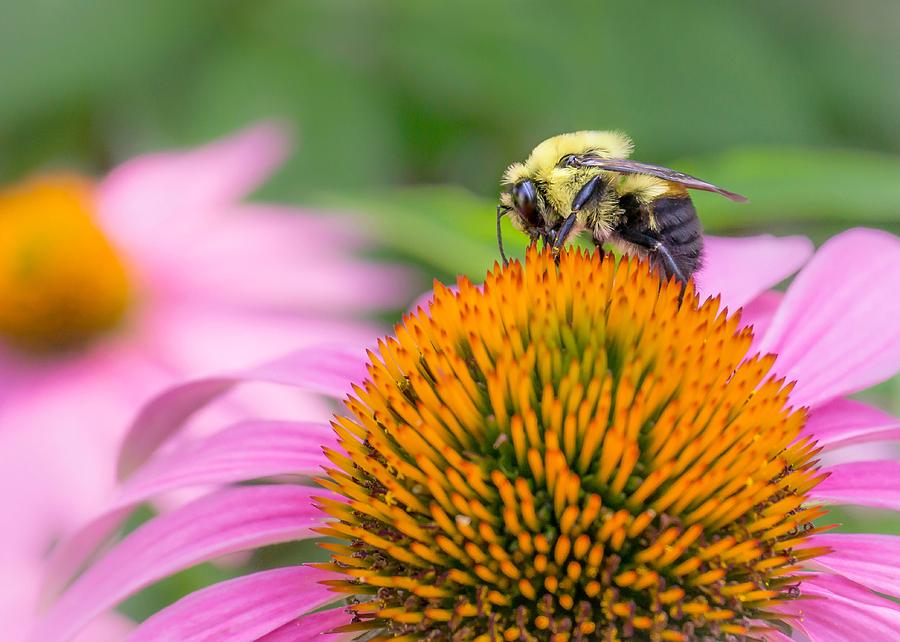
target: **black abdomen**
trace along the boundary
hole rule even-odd
[[[664,197],[652,202],[653,215],[657,225],[656,236],[666,246],[683,275],[688,279],[701,267],[703,245],[702,226],[689,196],[682,197]],[[665,263],[654,257],[654,261],[663,274],[670,275]]]

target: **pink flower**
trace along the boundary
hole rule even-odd
[[[105,504],[114,486],[113,454],[136,407],[174,381],[269,359],[291,346],[300,347],[315,340],[363,346],[376,327],[352,318],[375,306],[401,304],[408,285],[396,269],[352,259],[363,240],[350,226],[292,208],[240,202],[284,160],[287,138],[277,127],[265,123],[199,149],[139,157],[117,168],[97,185],[69,176],[42,176],[0,192],[0,491],[5,509],[0,564],[15,594],[0,599],[0,613],[5,639],[22,639],[13,631],[26,624],[39,580],[39,564],[53,542]],[[234,404],[251,405],[265,401],[267,412],[328,417],[328,406],[319,399],[294,393],[276,396],[265,390],[242,395]],[[234,408],[221,411],[217,420],[236,414]]]
[[[894,235],[868,230],[852,230],[827,241],[781,296],[764,292],[804,262],[807,243],[763,238],[721,278],[715,241],[700,285],[720,290],[729,305],[748,305],[762,332],[752,341],[777,357],[750,357],[751,338],[710,303],[677,311],[677,287],[667,285],[654,300],[648,274],[635,262],[612,265],[566,253],[558,277],[539,255],[489,275],[482,292],[462,280],[458,295],[439,290],[429,318],[411,316],[366,364],[344,353],[311,347],[252,370],[197,380],[168,389],[147,405],[124,441],[122,468],[134,471],[111,506],[60,549],[52,565],[50,591],[66,580],[135,504],[187,486],[212,490],[155,518],[115,544],[62,593],[33,639],[60,642],[139,589],[182,569],[232,552],[324,534],[355,541],[353,548],[333,546],[335,564],[279,568],[210,586],[184,598],[142,623],[128,640],[315,640],[359,615],[357,632],[334,637],[347,640],[367,628],[391,636],[476,622],[470,637],[500,626],[509,640],[528,630],[542,641],[555,626],[589,636],[602,625],[627,638],[655,627],[664,640],[692,640],[699,636],[830,642],[894,640],[900,627],[900,606],[877,593],[899,596],[900,537],[827,532],[808,523],[830,503],[900,510],[900,465],[894,461],[847,462],[819,471],[810,437],[826,450],[900,436],[900,421],[844,396],[891,377],[900,369],[899,241]],[[354,394],[333,430],[317,422],[249,420],[192,441],[173,441],[188,415],[244,381],[274,382],[337,397]],[[317,475],[322,465],[331,468],[325,490],[285,482],[235,486],[241,480]],[[559,354],[581,355],[595,339],[615,347],[615,354],[555,370]],[[363,600],[338,604],[333,588]],[[601,384],[608,372],[618,373],[615,391]],[[600,316],[587,316],[593,302],[588,290],[600,301]],[[554,384],[532,390],[535,377]],[[766,376],[769,369],[797,385]]]

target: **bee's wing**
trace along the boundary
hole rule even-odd
[[[653,176],[661,179],[683,185],[688,188],[718,193],[734,201],[743,202],[747,201],[746,197],[723,189],[705,181],[681,172],[668,168],[651,164],[625,159],[605,159],[585,155],[574,158],[576,164],[583,166],[597,167],[606,170],[626,174],[641,174]]]

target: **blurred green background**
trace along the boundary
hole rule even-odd
[[[365,214],[385,245],[424,266],[428,275],[479,274],[494,256],[492,215],[501,171],[548,135],[583,128],[627,130],[637,142],[636,157],[693,172],[752,198],[745,206],[703,193],[696,196],[706,228],[716,233],[801,232],[819,240],[845,227],[861,223],[900,231],[900,4],[892,0],[801,0],[762,2],[553,2],[501,1],[201,0],[107,1],[37,0],[3,4],[0,28],[0,177],[4,182],[36,169],[63,165],[100,173],[117,161],[145,150],[199,143],[260,118],[276,116],[294,125],[300,144],[298,152],[263,195],[298,203],[339,205]]]
[[[501,171],[548,135],[584,128],[626,130],[636,140],[636,158],[689,171],[751,197],[743,206],[703,193],[695,196],[707,230],[721,234],[804,233],[818,242],[843,228],[866,224],[900,233],[900,4],[894,0],[834,0],[627,2],[268,0],[140,0],[7,2],[0,7],[0,182],[9,182],[33,171],[63,166],[99,175],[120,160],[144,151],[201,143],[261,118],[279,118],[293,125],[299,141],[298,152],[260,196],[358,214],[377,240],[375,252],[419,267],[424,289],[432,277],[447,278],[460,271],[477,277],[496,257],[493,217]],[[131,601],[125,609],[138,616],[209,579],[232,572],[205,564]],[[868,394],[880,405],[900,412],[900,386],[895,380]],[[898,532],[897,522],[875,522],[856,516],[848,528]],[[260,566],[278,562],[282,553],[258,559]]]

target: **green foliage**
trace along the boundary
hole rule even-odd
[[[900,91],[900,45],[894,35],[900,20],[900,4],[866,0],[850,8],[837,0],[762,3],[685,1],[680,3],[544,2],[535,1],[383,2],[267,0],[252,3],[172,0],[109,2],[47,0],[31,3],[5,3],[0,18],[0,174],[13,175],[60,160],[98,171],[118,159],[143,149],[198,142],[261,117],[280,116],[297,126],[302,150],[268,193],[303,200],[322,189],[356,192],[387,184],[457,183],[491,197],[502,168],[547,135],[578,128],[621,128],[634,135],[641,159],[658,162],[757,144],[857,147],[891,153],[900,152]]]
[[[323,201],[337,209],[349,209],[366,213],[378,225],[371,225],[369,230],[383,246],[402,257],[427,267],[429,272],[444,279],[463,274],[480,280],[486,268],[499,258],[495,229],[495,214],[496,202],[481,198],[462,188],[442,187],[421,187],[375,192],[353,199],[337,197]],[[507,253],[523,252],[527,240],[504,220],[503,231]]]
[[[676,163],[682,170],[713,178],[717,184],[726,185],[748,196],[751,203],[739,204],[706,193],[694,195],[707,227],[716,230],[732,227],[751,229],[779,227],[787,223],[800,224],[800,229],[814,230],[819,224],[836,223],[844,227],[859,225],[894,227],[900,226],[900,157],[870,152],[775,146],[763,147],[756,146],[738,148],[703,159],[688,159]]]

